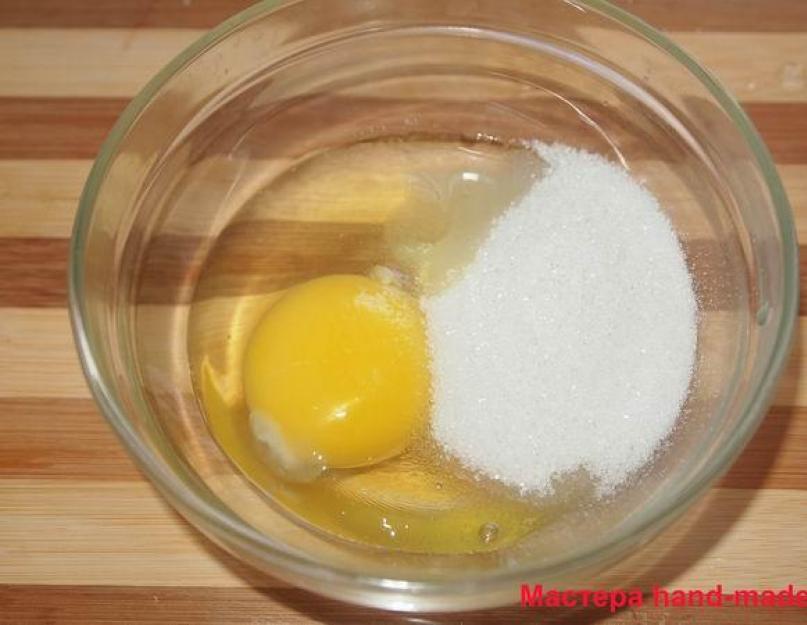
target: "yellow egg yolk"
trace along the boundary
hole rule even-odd
[[[244,364],[244,388],[253,433],[268,449],[272,458],[290,474],[311,478],[326,468],[353,468],[374,464],[403,452],[424,421],[429,398],[428,354],[423,316],[416,299],[397,288],[358,275],[333,275],[309,281],[289,289],[261,318],[248,343]]]

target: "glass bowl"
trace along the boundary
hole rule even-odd
[[[97,403],[133,457],[166,498],[205,535],[249,564],[297,585],[342,600],[397,610],[457,610],[517,601],[520,582],[577,587],[660,532],[728,468],[760,422],[788,353],[797,307],[797,251],[791,212],[768,152],[741,108],[704,69],[658,32],[623,11],[599,0],[343,0],[262,2],[222,24],[178,56],[133,99],[104,143],[84,189],[75,225],[70,262],[70,309],[81,361]],[[597,513],[566,519],[560,528],[540,531],[497,553],[446,556],[371,549],[313,531],[280,511],[232,466],[211,437],[193,387],[187,345],[191,301],[220,298],[234,303],[205,318],[203,329],[233,363],[241,357],[222,333],[226,321],[242,323],[237,302],[321,272],[366,270],[360,250],[370,230],[366,223],[338,224],[315,202],[283,208],[271,203],[273,181],[307,158],[329,148],[384,137],[559,141],[602,154],[627,168],[657,195],[681,239],[700,301],[697,370],[683,416],[662,452],[642,477]],[[200,272],[222,237],[237,237],[239,249],[217,279],[197,289]]]

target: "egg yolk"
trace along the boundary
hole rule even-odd
[[[425,420],[429,395],[428,354],[423,316],[416,299],[397,288],[358,275],[335,275],[315,279],[290,288],[264,315],[249,340],[244,361],[244,389],[253,434],[267,447],[271,457],[290,474],[311,478],[327,468],[352,468],[370,465],[402,453]]]

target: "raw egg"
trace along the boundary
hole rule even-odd
[[[311,479],[326,469],[343,469],[369,466],[402,453],[424,424],[429,400],[428,351],[423,317],[417,300],[396,287],[357,275],[333,275],[314,279],[290,288],[263,316],[249,339],[244,362],[244,389],[253,435],[264,445],[272,459],[291,476]]]

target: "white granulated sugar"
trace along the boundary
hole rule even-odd
[[[554,479],[582,467],[594,477],[601,495],[612,490],[646,462],[673,427],[687,394],[695,359],[697,310],[692,282],[679,241],[654,196],[619,167],[601,157],[564,146],[535,144],[534,148],[548,164],[545,173],[521,201],[500,217],[461,278],[441,293],[424,299],[433,368],[433,435],[440,445],[468,468],[531,493],[552,493]]]

